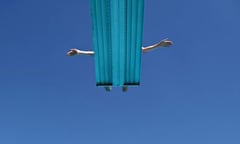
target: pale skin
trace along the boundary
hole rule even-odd
[[[159,42],[153,45],[148,46],[146,47],[142,47],[142,51],[143,53],[148,52],[152,50],[154,50],[158,48],[166,48],[174,44],[173,43],[173,42],[167,39],[164,39]],[[92,56],[94,55],[94,51],[82,50],[80,50],[76,48],[74,48],[70,49],[67,53],[67,56],[82,55],[87,55]],[[105,88],[106,91],[111,91],[112,87],[110,86],[106,87]],[[126,92],[128,88],[127,86],[124,86],[122,89],[123,92]]]
[[[173,45],[173,42],[167,39],[164,39],[159,42],[153,45],[148,46],[146,47],[142,47],[142,51],[143,53],[148,52],[155,49],[160,48],[165,48],[170,46]],[[90,55],[90,56],[94,55],[94,51],[82,50],[80,50],[76,48],[74,48],[70,49],[67,53],[67,56],[82,55]]]

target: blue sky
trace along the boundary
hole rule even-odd
[[[240,96],[240,69],[239,65],[240,59],[239,55],[240,27],[240,1],[234,0],[145,0],[145,15],[143,45],[146,46],[154,43],[164,38],[168,38],[174,42],[174,46],[167,49],[160,49],[144,54],[142,60],[141,87],[131,88],[126,94],[116,87],[110,94],[95,86],[95,79],[93,58],[85,56],[67,57],[65,55],[69,48],[76,47],[82,49],[92,49],[92,40],[89,1],[77,0],[66,1],[62,0],[0,0],[0,7],[0,103],[0,144],[7,144],[90,144],[157,144],[161,143],[168,144],[213,144],[240,143]]]

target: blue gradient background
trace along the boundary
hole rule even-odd
[[[166,49],[160,49],[144,54],[142,60],[141,86],[129,89],[128,93],[123,93],[117,88],[110,93],[105,92],[102,88],[95,87],[95,79],[93,58],[86,56],[67,57],[65,54],[69,48],[76,47],[82,49],[92,50],[92,36],[90,16],[90,6],[89,1],[77,0],[66,1],[62,0],[0,0],[0,7],[0,143],[1,144],[97,144],[190,144],[240,144],[240,75],[239,58],[240,48],[239,44],[240,38],[240,1],[234,0],[145,0],[145,16],[143,45],[147,46],[167,37],[175,42],[173,47]]]

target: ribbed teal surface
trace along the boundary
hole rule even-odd
[[[97,85],[102,86],[112,85],[114,86],[135,85],[139,85],[140,81],[141,55],[142,40],[143,18],[144,0],[91,0],[91,13],[92,19],[93,37],[95,56],[94,55],[95,63],[96,79]]]

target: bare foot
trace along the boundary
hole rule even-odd
[[[107,92],[110,92],[112,89],[112,87],[110,86],[106,86],[104,87]]]
[[[128,86],[123,86],[122,89],[123,92],[127,92],[128,90]]]

